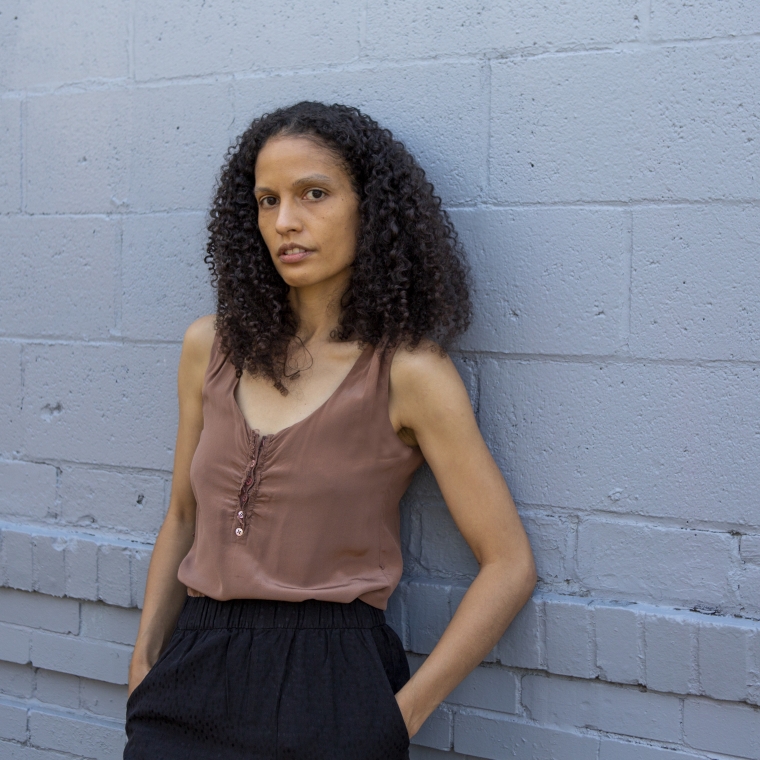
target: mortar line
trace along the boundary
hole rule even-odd
[[[623,279],[624,295],[624,306],[620,324],[621,338],[621,346],[626,353],[630,354],[631,323],[632,315],[632,276],[634,241],[634,221],[633,208],[628,208],[628,246],[626,254],[627,259],[624,263],[624,275]]]
[[[359,52],[358,59],[363,61],[367,42],[366,36],[367,32],[367,22],[368,4],[369,0],[365,0],[363,1],[359,17]]]
[[[486,100],[486,107],[487,111],[486,116],[487,129],[486,144],[485,167],[485,185],[488,196],[492,194],[490,170],[491,160],[491,149],[492,107],[492,73],[491,60],[486,60],[486,85],[487,89]]]
[[[691,38],[601,43],[596,46],[590,45],[551,49],[518,48],[501,51],[484,50],[474,54],[458,55],[447,53],[437,54],[427,57],[416,57],[396,59],[372,58],[336,63],[327,63],[320,66],[287,68],[271,67],[254,70],[235,70],[174,77],[162,77],[140,80],[123,77],[107,79],[97,78],[80,80],[64,83],[43,83],[24,90],[10,90],[3,93],[1,98],[35,97],[53,94],[81,93],[85,91],[130,89],[215,83],[231,80],[243,81],[258,78],[270,78],[274,76],[298,76],[342,72],[356,72],[366,70],[387,70],[439,64],[478,64],[486,57],[492,61],[509,61],[585,55],[606,55],[624,52],[649,52],[652,48],[665,47],[688,48],[714,46],[727,46],[760,40],[760,32],[752,34],[705,38]]]
[[[136,82],[135,57],[135,41],[136,11],[137,0],[131,0],[129,9],[128,20],[128,38],[127,42],[128,48],[128,77],[132,82]]]
[[[645,2],[644,17],[642,25],[642,39],[650,44],[653,42],[652,35],[652,0],[646,0]]]
[[[26,214],[26,193],[25,189],[26,183],[26,179],[25,175],[26,171],[25,153],[26,133],[26,113],[27,107],[25,99],[22,99],[19,107],[19,149],[20,153],[19,160],[20,177],[19,198],[19,206],[21,214]]]
[[[674,517],[659,515],[633,514],[629,512],[617,512],[606,510],[579,509],[570,507],[562,507],[534,504],[527,504],[521,501],[515,502],[522,513],[538,513],[545,516],[563,518],[570,521],[574,518],[588,519],[593,518],[601,518],[605,521],[625,525],[666,528],[672,528],[709,533],[730,534],[735,538],[737,533],[741,535],[760,535],[760,522],[756,525],[752,525],[726,521],[715,521]]]
[[[699,208],[714,207],[737,208],[760,208],[760,198],[733,199],[708,198],[706,199],[639,199],[631,201],[604,201],[596,200],[582,201],[488,202],[466,203],[450,203],[443,206],[448,212],[461,212],[516,210],[571,210],[575,209],[594,210],[635,210],[641,208]],[[205,209],[179,207],[163,209],[146,209],[122,208],[105,211],[73,212],[51,212],[43,211],[35,212],[17,211],[0,213],[0,218],[10,219],[15,217],[30,218],[36,217],[70,219],[109,219],[125,217],[167,217],[185,215],[201,216],[207,213]]]

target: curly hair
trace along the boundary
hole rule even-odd
[[[384,343],[385,348],[406,341],[411,349],[425,336],[437,341],[442,349],[469,326],[471,318],[470,271],[455,229],[424,172],[402,143],[357,108],[313,102],[301,102],[256,118],[228,151],[210,212],[206,258],[217,293],[217,326],[223,351],[229,355],[239,377],[246,368],[252,375],[270,378],[281,393],[287,394],[283,381],[290,342],[297,337],[298,322],[287,297],[289,288],[276,269],[258,226],[258,206],[254,192],[256,158],[267,140],[275,136],[294,135],[310,137],[332,152],[347,171],[359,200],[360,225],[349,285],[342,297],[339,324],[330,337],[337,340],[358,340],[360,345]]]

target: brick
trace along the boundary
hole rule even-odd
[[[452,572],[473,579],[479,571],[479,566],[473,553],[457,528],[449,511],[444,505],[425,504],[420,510],[419,526],[420,530],[420,549],[419,560],[430,576],[436,577],[450,577]]]
[[[8,258],[5,267],[5,276],[0,284],[0,320],[17,334],[39,336],[90,338],[107,338],[114,327],[114,307],[115,277],[119,238],[117,224],[109,220],[86,218],[82,219],[26,217],[0,218],[0,232]],[[87,299],[76,298],[78,293],[88,293]]]
[[[445,585],[426,582],[411,581],[408,585],[407,593],[411,651],[420,654],[429,654],[435,646],[450,620],[449,599],[450,587]]]
[[[596,13],[594,4],[562,6],[562,14],[552,11],[557,9],[549,5],[545,7],[468,2],[433,5],[422,1],[384,0],[367,6],[365,51],[374,57],[384,58],[409,57],[427,57],[433,55],[461,55],[465,50],[469,54],[480,52],[513,52],[526,49],[531,52],[580,45],[594,45],[640,39],[640,19],[645,17],[645,4],[640,0],[615,0],[605,7],[605,14]]]
[[[73,600],[56,598],[36,593],[27,593],[20,591],[8,589],[0,589],[0,621],[33,628],[38,628],[61,633],[79,633],[79,603]]]
[[[75,637],[39,632],[33,632],[32,637],[32,662],[34,666],[117,684],[126,684],[128,667],[132,649],[123,645],[101,642]]]
[[[21,742],[25,742],[27,738],[27,712],[26,708],[19,705],[4,704],[0,702],[0,736],[5,739],[9,739]]]
[[[760,565],[760,535],[754,534],[742,535],[740,538],[740,551],[742,562]]]
[[[122,207],[127,200],[131,111],[130,96],[127,91],[110,89],[66,94],[52,94],[27,100],[27,118],[25,124],[25,187],[26,209],[32,213],[80,213],[113,211]]]
[[[585,55],[524,57],[492,63],[490,170],[492,200],[501,202],[532,203],[591,201],[745,199],[757,198],[754,149],[760,126],[745,104],[758,100],[758,81],[753,72],[758,53],[757,41],[732,43],[730,50],[723,45],[646,47]]]
[[[700,5],[699,12],[694,12],[694,8],[681,0],[653,0],[651,9],[650,32],[653,39],[660,40],[710,38],[750,34],[760,32],[760,8],[750,0],[741,0],[730,2],[713,2]]]
[[[740,359],[753,360],[760,358],[760,339],[752,326],[760,321],[760,309],[756,295],[760,288],[760,273],[755,265],[756,241],[760,235],[760,209],[753,207],[731,207],[689,206],[633,209],[633,259],[632,263],[630,349],[634,355],[662,358]]]
[[[687,745],[699,749],[746,758],[760,757],[760,709],[750,706],[709,701],[705,699],[689,698],[684,701],[684,740]]]
[[[21,664],[27,664],[30,660],[30,634],[28,630],[14,627],[4,624],[0,624],[0,660],[7,662]]]
[[[696,646],[698,625],[697,616],[682,614],[664,615],[646,614],[644,620],[646,683],[648,688],[663,692],[686,694],[697,690]]]
[[[30,666],[13,662],[0,662],[0,693],[24,699],[30,698],[33,691],[33,672]]]
[[[30,713],[29,723],[31,736],[31,742],[34,746],[59,750],[87,758],[116,758],[120,756],[126,739],[122,723],[104,718],[85,717],[72,713],[60,712],[56,713],[33,709]]]
[[[137,79],[149,79],[239,71],[250,71],[343,63],[355,59],[359,53],[360,6],[348,0],[342,0],[316,8],[301,0],[296,0],[285,9],[280,6],[231,5],[220,0],[213,0],[191,10],[179,0],[173,0],[157,5],[141,0],[136,5],[135,32],[135,62]],[[287,49],[293,50],[284,62],[283,51]]]
[[[58,84],[95,78],[122,78],[128,76],[129,64],[127,39],[129,32],[129,3],[124,0],[113,2],[95,2],[84,4],[71,0],[50,4],[40,0],[11,0],[6,4],[9,17],[13,13],[13,20],[5,30],[8,36],[0,48],[0,68],[5,86],[22,89],[41,84]]]
[[[610,738],[602,738],[600,748],[599,760],[703,760],[704,756],[676,751],[672,748],[657,747]]]
[[[760,617],[760,566],[745,564],[740,567],[738,575],[738,591],[741,608],[740,611],[744,614],[754,618]]]
[[[105,683],[88,679],[81,679],[81,705],[83,709],[95,714],[111,717],[122,721],[126,713],[127,691],[127,686]]]
[[[547,505],[586,512],[590,509],[624,514],[628,519],[648,515],[690,520],[722,521],[751,526],[760,521],[755,498],[760,489],[760,469],[746,467],[743,462],[760,460],[760,443],[752,415],[736,415],[735,409],[753,409],[760,392],[760,373],[748,367],[650,365],[645,363],[535,361],[483,358],[480,365],[481,406],[490,411],[481,418],[481,430],[518,503]],[[699,598],[699,583],[683,582],[695,588],[693,603]],[[636,589],[636,578],[629,579],[625,588]],[[723,594],[717,603],[727,605],[731,597]],[[686,557],[684,568],[700,560]],[[680,562],[672,568],[681,579]],[[628,534],[629,543],[640,536]],[[724,563],[715,572],[726,570]]]
[[[182,341],[185,328],[201,315],[216,312],[208,269],[203,260],[205,249],[205,214],[184,214],[143,215],[126,218],[124,225],[122,316],[121,325],[122,334],[130,338]],[[221,148],[214,157],[214,168],[207,167],[211,177],[223,152]],[[194,182],[195,186],[206,189],[212,187],[212,180]],[[198,199],[198,204],[208,205],[208,198]],[[168,170],[163,172],[163,176],[174,177]],[[162,183],[151,183],[164,190]],[[189,198],[184,197],[184,204],[189,206]],[[146,271],[151,271],[151,276],[146,279]],[[167,282],[173,283],[171,288],[166,287]]]
[[[621,343],[622,320],[628,297],[626,288],[630,231],[629,213],[618,209],[536,208],[530,209],[465,209],[452,211],[452,218],[462,238],[473,270],[475,315],[472,327],[458,343],[464,349],[512,353],[597,354],[613,353]]]
[[[21,139],[20,135],[21,113],[21,100],[4,100],[0,101],[0,212],[14,212],[20,210],[21,200]]]
[[[25,375],[25,399],[22,417],[25,450],[40,458],[58,458],[64,450],[69,462],[95,462],[126,467],[142,467],[171,469],[176,429],[176,380],[179,346],[109,345],[35,345],[28,348]]]
[[[130,645],[134,645],[140,620],[140,611],[133,609],[124,609],[99,603],[83,603],[81,610],[81,635],[91,638]]]
[[[542,589],[561,592],[571,590],[576,586],[574,565],[575,559],[576,519],[563,516],[557,516],[535,511],[527,511],[523,509],[520,514],[532,547],[536,564],[538,577]]]
[[[459,712],[455,717],[454,730],[454,748],[457,752],[491,760],[501,760],[506,757],[522,760],[586,760],[596,757],[600,740],[595,737],[543,726],[538,726],[499,717]]]
[[[542,649],[542,636],[540,619],[544,613],[544,604],[540,597],[535,596],[530,599],[513,620],[506,632],[497,645],[498,659],[503,665],[536,669],[545,667],[545,658]]]
[[[651,526],[591,519],[581,521],[578,536],[578,572],[581,582],[592,591],[611,593],[630,593],[640,598],[660,603],[699,603],[719,606],[730,605],[734,595],[730,578],[732,568],[733,540],[728,533],[682,529],[667,529]],[[678,563],[673,563],[673,557],[679,557]]]
[[[130,560],[129,551],[124,548],[106,544],[99,547],[98,556],[98,598],[107,603],[127,607],[131,604],[130,569]]]
[[[12,515],[40,519],[45,518],[54,505],[56,496],[56,467],[49,465],[17,461],[0,462],[0,513],[4,516]]]
[[[72,675],[39,668],[36,673],[35,684],[35,697],[41,702],[53,704],[57,706],[76,709],[80,707],[80,679]]]
[[[748,677],[751,663],[751,636],[760,630],[760,624],[748,621],[734,621],[716,618],[700,622],[698,629],[698,663],[700,684],[705,695],[712,698],[733,701],[747,700],[749,683]]]
[[[610,682],[635,684],[644,682],[643,631],[643,622],[635,609],[617,606],[595,605],[593,609],[596,644],[596,663],[602,678]]]
[[[97,560],[98,544],[94,541],[82,539],[70,539],[67,543],[64,555],[65,561],[66,583],[66,595],[78,599],[88,599],[93,600],[97,598]]]
[[[756,705],[760,705],[760,631],[755,630],[750,637],[748,658],[747,681],[749,685],[747,701]]]
[[[131,593],[132,605],[141,609],[143,606],[148,571],[152,554],[152,550],[148,548],[146,548],[132,552],[130,568],[131,578]]]
[[[32,538],[28,533],[7,528],[2,529],[2,567],[3,585],[22,590],[31,591],[34,585],[32,553]]]
[[[587,601],[567,597],[563,599],[557,598],[547,599],[545,608],[546,620],[546,641],[547,667],[549,672],[586,678],[594,678],[596,674],[594,651],[594,640],[592,630],[592,611]]]
[[[63,596],[65,592],[65,561],[64,552],[67,542],[61,537],[57,537],[44,535],[32,537],[35,584],[35,589],[41,593],[57,596]]]
[[[512,672],[500,667],[484,667],[480,666],[473,671],[446,697],[446,702],[475,708],[479,708],[504,713],[518,713],[518,696],[519,682],[517,676]]]
[[[553,677],[527,675],[522,678],[522,702],[531,718],[541,723],[582,728],[590,728],[606,732],[670,742],[679,742],[681,737],[680,698],[643,691],[633,687],[626,687],[595,681],[570,680]]]
[[[3,424],[0,428],[0,451],[9,453],[18,449],[18,442],[21,436],[21,429],[20,422],[23,392],[22,387],[22,344],[5,341],[0,341],[0,414],[2,414]]]
[[[272,75],[243,80],[236,84],[235,102],[244,105],[236,109],[235,131],[242,132],[253,118],[271,109],[305,99],[349,103],[371,115],[403,142],[418,160],[445,204],[463,203],[482,197],[486,183],[485,160],[488,138],[488,86],[480,62],[460,62],[445,61],[356,70],[334,70],[318,73],[307,72],[282,76]],[[467,104],[462,108],[450,108],[453,102]]]
[[[138,473],[88,469],[77,467],[64,467],[61,474],[60,494],[62,519],[71,524],[85,525],[89,528],[102,527],[128,531],[132,534],[143,533],[156,536],[165,515],[165,479],[161,476]]]
[[[134,125],[151,122],[151,129],[143,134],[143,138],[133,144],[129,196],[131,206],[142,211],[173,209],[207,210],[213,196],[215,182],[226,151],[234,136],[230,131],[234,115],[229,83],[189,85],[180,87],[140,88],[134,92]],[[201,269],[206,267],[202,262],[205,246],[203,242],[187,251],[182,258],[189,263],[195,261]],[[142,270],[141,284],[145,285],[155,274],[160,277],[159,259],[154,251],[150,265],[151,278],[145,278],[146,270]],[[160,264],[170,268],[173,276],[177,273],[176,258]],[[125,268],[125,273],[134,276],[134,260],[131,267]],[[173,241],[170,249],[181,255],[175,247],[181,241]],[[134,257],[135,249],[125,249],[126,255]],[[180,290],[183,283],[177,282],[172,291]],[[160,257],[165,257],[169,251],[163,250]],[[151,255],[146,251],[141,251],[142,256]],[[162,317],[172,318],[163,311]]]
[[[451,712],[444,707],[438,707],[426,720],[417,733],[411,740],[413,744],[441,750],[446,750],[450,749],[452,741],[452,728],[453,722]]]

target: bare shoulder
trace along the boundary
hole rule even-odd
[[[428,339],[423,339],[413,349],[407,341],[401,343],[395,353],[391,367],[391,381],[399,390],[418,391],[435,384],[461,381],[459,374],[449,355],[435,341]]]
[[[202,384],[204,375],[210,358],[212,344],[215,336],[215,328],[216,316],[212,314],[201,317],[188,326],[184,335],[180,365],[180,381],[184,378],[194,385]]]
[[[210,314],[197,319],[189,325],[185,332],[183,344],[191,351],[199,351],[210,350],[216,331],[216,315]]]
[[[466,389],[457,369],[450,357],[438,344],[431,340],[423,340],[414,348],[402,343],[395,352],[390,371],[390,391],[393,414],[398,426],[414,431],[417,440],[424,431],[438,428],[443,420],[457,420],[459,425],[463,419],[472,416],[472,408]]]

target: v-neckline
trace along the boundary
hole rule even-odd
[[[253,428],[245,417],[238,403],[236,396],[236,392],[240,382],[241,377],[236,377],[231,390],[231,397],[232,403],[236,410],[237,415],[244,426],[249,437],[254,434],[258,435],[262,439],[272,439],[304,423],[326,407],[329,402],[336,396],[356,370],[361,361],[370,348],[374,348],[372,344],[368,344],[359,355],[347,373],[339,384],[335,389],[325,400],[325,401],[305,417],[273,433],[262,434],[258,428]]]

